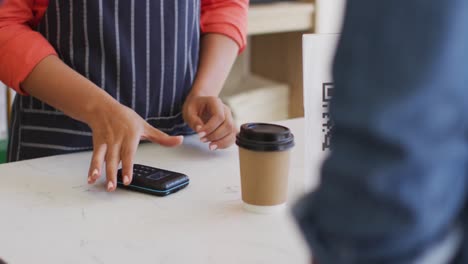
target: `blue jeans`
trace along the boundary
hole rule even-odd
[[[330,109],[333,126],[330,155],[321,167],[322,181],[319,189],[303,198],[295,208],[294,213],[318,264],[415,263],[457,234],[461,243],[452,241],[452,253],[447,263],[468,263],[468,241],[465,233],[468,228],[467,206],[468,160],[468,0],[348,0],[344,27],[335,58],[333,72],[335,87]]]

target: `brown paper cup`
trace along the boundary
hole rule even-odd
[[[241,177],[242,200],[248,206],[244,206],[250,211],[264,211],[276,210],[275,206],[281,206],[285,204],[287,199],[289,165],[290,151],[264,152],[252,151],[239,147],[239,153]]]
[[[242,134],[246,125],[242,126],[241,132],[238,136],[237,143],[239,146],[239,154],[241,177],[241,183],[242,199],[244,203],[244,208],[250,211],[258,213],[267,213],[283,209],[287,200],[288,180],[290,157],[290,149],[293,145],[293,137],[288,128],[267,124],[261,124],[261,129],[257,127],[260,124],[247,124],[251,129],[251,134]],[[287,131],[286,136],[286,140],[282,140],[282,137],[258,135],[262,133],[279,133],[278,130],[281,132]]]

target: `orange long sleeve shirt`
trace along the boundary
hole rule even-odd
[[[0,80],[10,87],[21,93],[20,85],[39,62],[46,57],[50,55],[56,55],[55,50],[42,35],[34,30],[34,29],[40,22],[49,4],[49,0],[5,0],[0,7]],[[242,51],[246,44],[246,36],[248,0],[201,0],[201,33],[216,33],[225,35],[234,40]]]

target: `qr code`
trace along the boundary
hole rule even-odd
[[[330,118],[329,107],[330,102],[333,95],[334,84],[332,83],[323,83],[322,88],[322,107],[323,111],[322,116],[322,128],[323,136],[322,147],[322,151],[324,151],[330,148],[330,143],[333,126],[332,121]]]

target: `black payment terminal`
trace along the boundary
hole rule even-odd
[[[122,173],[122,169],[118,169],[117,182],[118,187],[144,193],[160,196],[166,196],[172,193],[174,193],[186,187],[189,183],[189,179],[187,175],[175,172],[152,167],[138,164],[135,164],[133,168],[133,178],[131,184],[127,186],[123,184]]]

